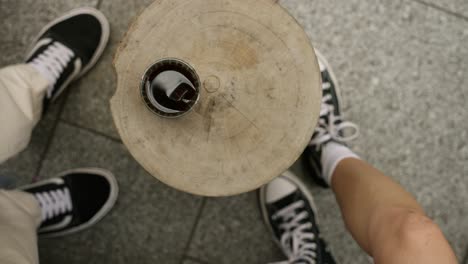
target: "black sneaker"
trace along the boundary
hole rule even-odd
[[[344,144],[357,138],[359,134],[359,128],[353,123],[343,120],[340,109],[340,93],[335,76],[324,57],[315,49],[320,66],[322,81],[322,89],[323,95],[319,121],[313,135],[310,143],[304,153],[304,164],[312,176],[316,183],[323,187],[329,187],[325,180],[322,177],[321,154],[322,146],[332,141],[339,143]]]
[[[317,211],[311,194],[299,179],[292,173],[288,171],[261,188],[259,194],[260,206],[265,223],[273,235],[275,241],[281,248],[289,260],[276,263],[303,264],[334,264],[335,260],[327,249],[326,243],[320,236],[316,218]]]
[[[42,221],[38,231],[39,235],[50,237],[60,236],[78,232],[91,226],[103,218],[111,209],[115,203],[118,195],[118,186],[113,174],[106,170],[94,168],[83,168],[68,171],[61,173],[58,177],[49,179],[41,182],[20,188],[21,190],[33,194],[40,204],[42,213]]]
[[[50,85],[45,98],[46,102],[55,100],[71,82],[77,79],[83,75],[93,67],[103,52],[108,42],[110,29],[109,24],[105,16],[99,11],[93,8],[86,7],[73,10],[50,23],[43,28],[34,42],[33,46],[26,58],[26,62],[30,64],[49,80]]]

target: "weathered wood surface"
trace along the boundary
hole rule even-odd
[[[112,114],[123,141],[137,161],[153,176],[174,188],[195,194],[209,196],[221,196],[237,194],[255,189],[266,183],[288,168],[298,158],[310,139],[319,114],[321,96],[319,68],[313,49],[303,30],[291,16],[272,0],[157,0],[136,19],[119,47],[114,63],[118,77],[117,91],[111,101]],[[202,83],[200,101],[188,115],[175,119],[165,119],[152,114],[145,106],[139,94],[139,84],[145,69],[154,62],[165,57],[179,58],[190,64],[197,71]]]

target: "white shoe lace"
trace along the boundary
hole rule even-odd
[[[339,142],[344,143],[351,141],[355,139],[359,136],[359,127],[355,124],[351,122],[347,121],[343,121],[341,115],[335,115],[334,111],[335,109],[333,105],[329,103],[332,99],[331,94],[326,94],[322,99],[319,121],[315,130],[315,134],[309,144],[311,146],[316,146],[317,150],[321,147],[321,145],[331,140]],[[328,82],[324,82],[322,85],[323,92],[324,91],[331,89],[331,84]],[[345,135],[345,131],[349,132],[347,136]]]
[[[63,71],[70,61],[74,56],[74,52],[64,45],[58,42],[55,42],[51,45],[43,52],[30,63],[37,68],[42,72],[48,77],[50,83],[49,87],[47,91],[47,98],[51,98],[55,84],[59,78]]]
[[[288,256],[288,260],[286,261],[271,263],[269,264],[290,264],[294,263],[315,264],[317,255],[316,253],[317,247],[317,243],[306,241],[307,240],[312,240],[316,237],[313,233],[307,230],[313,227],[311,222],[303,223],[299,222],[309,217],[308,212],[304,210],[298,214],[296,212],[297,209],[304,207],[304,201],[300,200],[282,209],[273,215],[273,220],[280,218],[284,221],[280,224],[279,229],[284,231],[281,237],[280,242],[285,251],[286,255]]]
[[[72,203],[70,193],[68,188],[59,189],[45,192],[36,193],[34,194],[39,202],[42,212],[41,218],[43,222],[56,216],[60,214],[63,214],[71,211],[73,207],[72,208]]]

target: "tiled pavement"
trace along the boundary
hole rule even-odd
[[[468,2],[461,0],[436,1],[432,0],[281,0],[281,4],[304,26],[311,40],[329,59],[341,83],[346,116],[361,126],[362,136],[352,146],[361,156],[405,185],[442,228],[461,260],[466,255],[468,246],[468,114],[466,109],[468,94]],[[20,62],[25,50],[40,27],[56,16],[72,8],[85,5],[97,7],[107,15],[112,25],[111,43],[95,69],[74,85],[66,95],[53,106],[35,130],[30,147],[15,158],[0,166],[0,174],[16,174],[18,184],[29,183],[34,175],[45,179],[64,169],[83,166],[99,166],[112,170],[120,181],[121,195],[115,208],[106,219],[91,230],[62,239],[39,240],[42,263],[166,263],[171,264],[264,263],[282,258],[261,221],[254,193],[226,198],[212,199],[197,197],[176,191],[154,180],[128,154],[112,123],[108,102],[115,89],[115,74],[110,63],[117,44],[130,22],[152,0],[43,0],[0,0],[0,66]],[[345,231],[336,203],[331,192],[312,186],[320,211],[321,228],[339,263],[367,263],[366,257]],[[304,176],[299,165],[293,170]]]

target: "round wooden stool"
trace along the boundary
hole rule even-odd
[[[314,51],[303,29],[282,7],[271,0],[157,0],[136,19],[121,43],[114,60],[118,81],[117,90],[110,103],[114,120],[123,141],[136,160],[152,175],[163,182],[182,191],[205,196],[224,196],[237,194],[253,190],[265,184],[289,168],[298,158],[310,140],[318,118],[321,103],[320,72]]]

